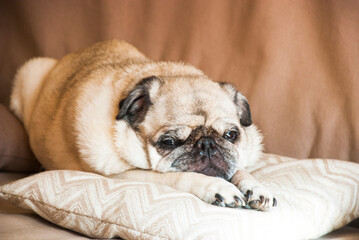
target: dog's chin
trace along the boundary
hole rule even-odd
[[[209,160],[207,158],[206,160],[202,159],[193,159],[184,161],[183,159],[175,161],[171,166],[175,168],[179,171],[186,172],[194,172],[203,174],[209,176],[224,178],[224,179],[229,180],[232,176],[231,171],[232,173],[231,168],[227,162],[223,159],[215,159],[217,158]]]
[[[203,174],[209,176],[224,178],[224,179],[229,180],[230,178],[229,174],[215,167],[209,167],[207,168],[206,168],[200,171],[193,171],[195,172]]]
[[[229,178],[228,174],[229,168],[228,164],[223,161],[223,162],[218,163],[218,161],[215,165],[213,162],[206,161],[208,162],[197,161],[187,166],[186,171],[196,172],[210,176],[216,177],[220,177],[225,179]]]

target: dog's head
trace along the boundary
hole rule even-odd
[[[245,97],[230,84],[213,82],[205,76],[201,75],[151,76],[142,79],[125,98],[120,101],[115,129],[115,145],[124,158],[133,166],[151,169],[161,172],[176,171],[190,171],[230,179],[237,169],[246,166],[248,161],[257,157],[261,150],[261,137],[252,123],[249,105]]]

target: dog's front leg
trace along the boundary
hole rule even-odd
[[[221,178],[207,176],[202,174],[191,172],[171,172],[161,173],[148,170],[131,170],[114,176],[117,178],[129,180],[158,183],[167,185],[175,189],[191,193],[195,195],[204,201],[211,204],[224,207],[238,207],[245,206],[246,204],[245,198],[241,191],[233,184]]]
[[[230,181],[235,185],[245,194],[247,205],[252,208],[263,211],[268,211],[272,207],[277,206],[277,201],[268,190],[251,175],[251,174],[244,170],[238,170],[234,175]]]

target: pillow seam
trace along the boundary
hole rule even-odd
[[[165,237],[156,235],[149,233],[143,232],[120,224],[102,220],[96,217],[89,216],[84,214],[81,214],[73,212],[67,210],[61,209],[52,205],[38,200],[25,197],[10,193],[5,192],[1,192],[2,194],[7,195],[18,198],[23,199],[25,199],[37,202],[38,203],[45,205],[48,207],[56,209],[56,210],[80,216],[87,218],[89,218],[97,221],[102,222],[106,224],[113,224],[125,229],[136,232],[141,234],[148,235],[151,237],[159,237],[162,239],[170,239]],[[59,225],[51,221],[49,222],[51,222],[59,226]],[[34,210],[30,208],[33,212]],[[18,205],[20,204],[15,204]]]

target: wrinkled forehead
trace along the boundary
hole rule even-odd
[[[218,129],[226,125],[237,125],[239,122],[236,107],[232,98],[221,88],[219,84],[211,81],[198,79],[190,80],[178,80],[164,83],[158,90],[154,96],[151,96],[151,100],[152,104],[148,113],[146,122],[150,122],[155,123],[159,126],[188,126],[191,128],[195,128],[201,126],[213,127]]]

